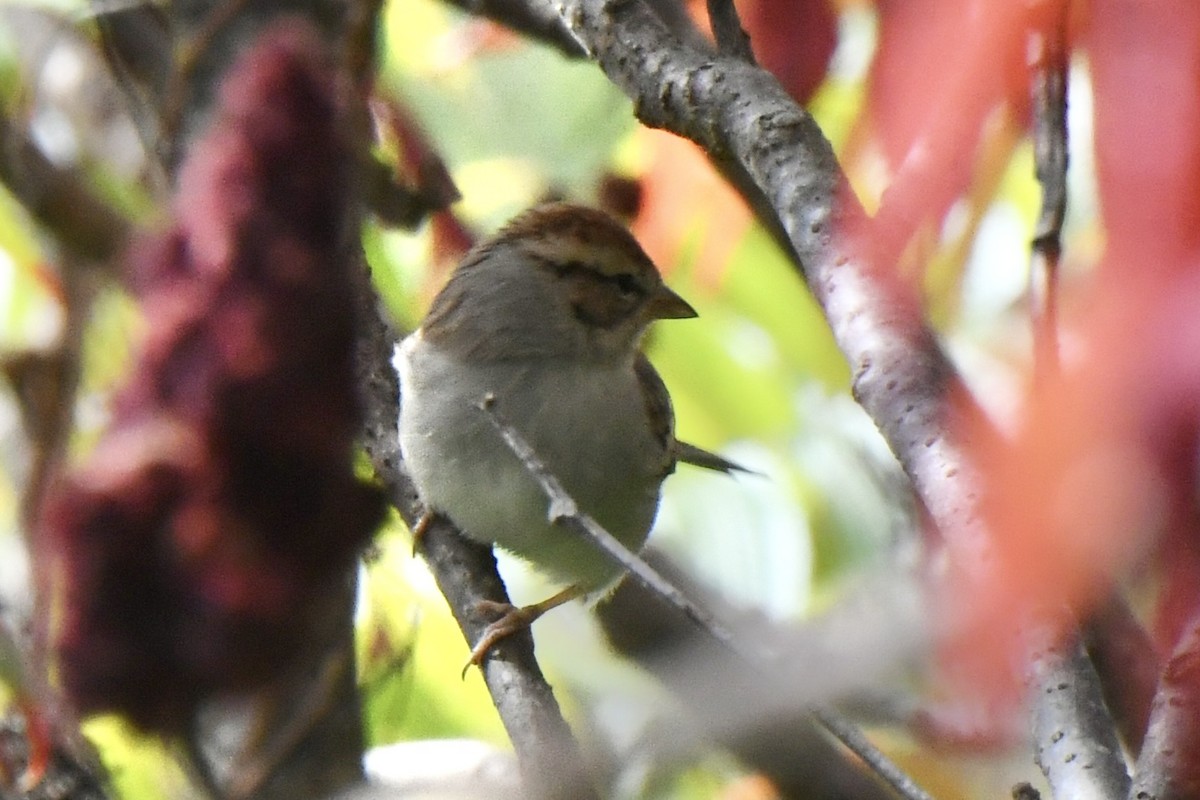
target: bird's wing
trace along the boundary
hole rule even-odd
[[[669,394],[663,381],[644,354],[639,353],[635,363],[635,371],[642,389],[644,404],[655,437],[662,445],[666,460],[664,471],[670,473],[677,461],[730,474],[736,472],[758,474],[718,455],[691,444],[677,440],[674,436],[674,417]]]
[[[660,444],[663,458],[662,468],[664,476],[672,472],[676,458],[674,451],[674,416],[669,394],[664,383],[645,355],[639,352],[634,364],[635,373],[640,384],[645,412],[655,441]]]

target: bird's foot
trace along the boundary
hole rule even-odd
[[[484,660],[492,648],[502,640],[515,633],[528,628],[546,612],[582,595],[584,590],[572,585],[541,602],[521,607],[507,603],[485,600],[479,602],[476,607],[482,613],[499,616],[487,626],[472,650],[469,658],[462,671],[463,677],[473,664],[482,667]]]
[[[427,509],[422,513],[420,517],[410,530],[412,537],[412,553],[415,557],[418,553],[418,548],[427,532],[439,515],[436,511]]]

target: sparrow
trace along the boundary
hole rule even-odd
[[[672,407],[667,388],[640,348],[644,333],[654,320],[696,318],[696,310],[663,283],[660,273],[630,232],[606,213],[580,205],[552,202],[526,211],[467,253],[438,293],[420,327],[397,346],[394,358],[401,389],[399,432],[402,457],[427,512],[414,532],[418,537],[433,515],[444,515],[469,538],[513,552],[566,588],[544,601],[521,608],[507,606],[474,647],[469,664],[480,664],[495,642],[528,625],[549,610],[576,597],[601,598],[622,578],[622,569],[591,542],[550,522],[547,497],[483,412],[480,403],[490,396],[515,430],[526,439],[580,508],[635,553],[644,545],[657,513],[662,483],[680,461],[724,472],[740,469],[730,461],[675,439]]]

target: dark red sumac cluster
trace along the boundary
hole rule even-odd
[[[112,422],[85,463],[61,479],[49,494],[40,518],[38,550],[45,593],[46,627],[63,689],[81,712],[119,710],[144,729],[170,732],[185,724],[199,701],[216,693],[248,689],[269,680],[295,659],[328,598],[380,521],[384,508],[380,492],[356,478],[351,461],[360,419],[353,369],[355,314],[345,244],[352,152],[345,132],[340,80],[318,37],[301,23],[289,22],[267,31],[227,74],[210,132],[193,147],[180,175],[172,229],[134,251],[131,281],[146,315],[146,335],[131,377],[116,398]]]

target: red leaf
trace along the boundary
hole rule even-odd
[[[1095,155],[1107,241],[1107,265],[1125,271],[1192,269],[1200,252],[1200,118],[1200,5],[1192,0],[1160,0],[1150,3],[1134,0],[1095,0],[1086,42],[1093,78],[1095,113]]]

